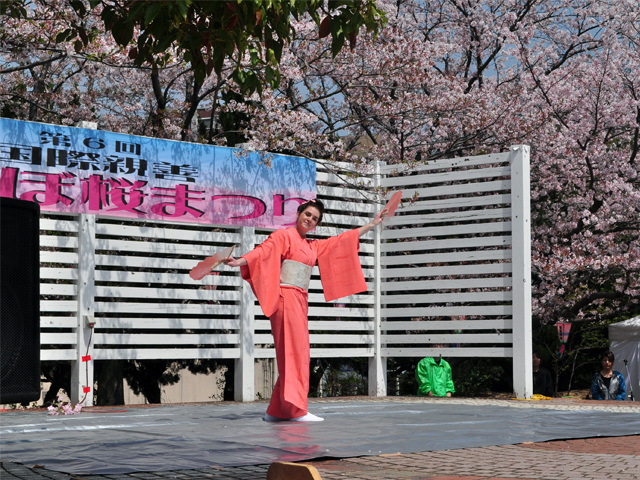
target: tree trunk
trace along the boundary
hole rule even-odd
[[[142,392],[146,399],[149,404],[161,404],[161,391],[160,386],[157,382],[151,383],[152,382],[145,384]]]

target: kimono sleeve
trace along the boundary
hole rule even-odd
[[[359,230],[354,229],[332,238],[318,241],[318,263],[324,292],[325,300],[329,301],[366,291],[367,287],[358,255],[359,249]]]
[[[280,280],[281,258],[286,252],[288,243],[283,231],[275,231],[260,245],[248,253],[242,256],[247,262],[247,266],[241,266],[241,277],[249,283],[265,315],[269,317],[275,313],[278,307],[280,295]]]

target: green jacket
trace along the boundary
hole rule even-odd
[[[450,364],[443,359],[441,360],[439,366],[432,357],[426,357],[419,362],[416,368],[415,377],[418,384],[418,396],[426,396],[431,391],[434,396],[446,396],[447,392],[455,393]]]

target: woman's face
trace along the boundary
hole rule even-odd
[[[304,211],[298,214],[297,219],[296,227],[299,232],[305,234],[317,226],[320,217],[320,213],[317,208],[312,206],[308,206]]]
[[[604,370],[608,370],[612,369],[613,364],[612,363],[608,357],[603,357],[602,362],[602,366]]]

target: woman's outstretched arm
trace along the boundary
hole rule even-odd
[[[386,215],[388,211],[386,207],[378,213],[372,221],[358,229],[359,236],[361,236],[373,229],[382,222]]]

